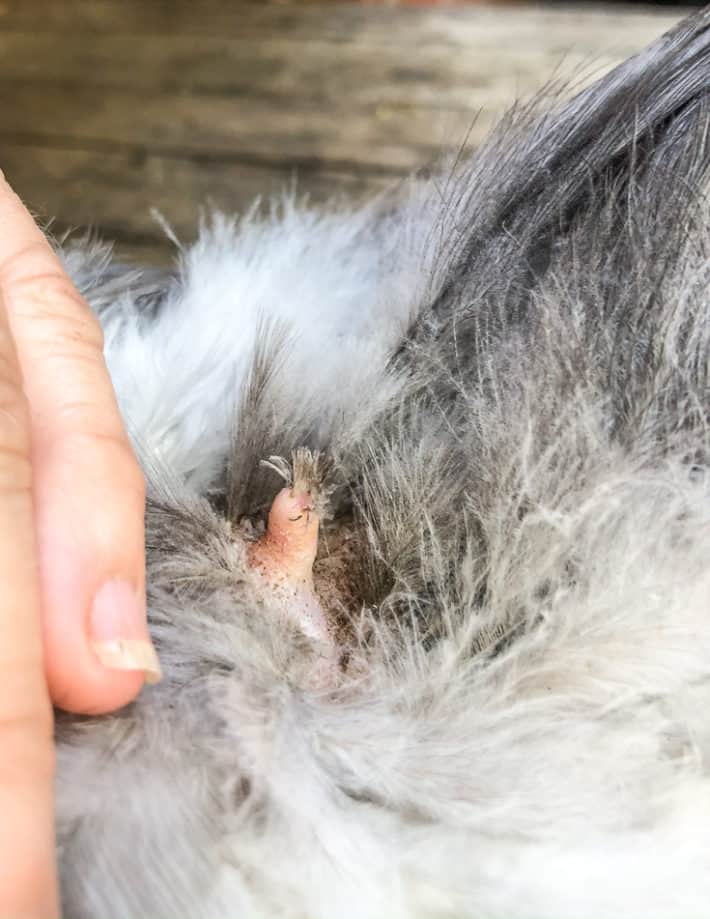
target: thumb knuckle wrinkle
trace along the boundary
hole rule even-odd
[[[39,340],[49,340],[56,336],[60,336],[67,341],[79,340],[101,351],[103,346],[103,334],[100,323],[91,308],[59,265],[47,264],[44,251],[37,253],[33,247],[18,254],[0,267],[0,281],[14,315],[32,326],[32,334]]]
[[[68,277],[58,271],[42,275],[26,276],[14,281],[9,288],[15,314],[21,316],[24,324],[28,324],[27,335],[37,342],[53,343],[61,346],[64,351],[75,345],[89,346],[93,351],[102,352],[104,341],[101,325],[90,307],[76,289]]]
[[[29,491],[32,483],[29,407],[21,386],[20,375],[13,361],[0,355],[0,494]]]

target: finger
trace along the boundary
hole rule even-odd
[[[47,678],[54,703],[73,711],[98,712],[114,709],[130,701],[138,692],[146,675],[157,678],[159,666],[147,633],[144,598],[143,479],[127,438],[103,357],[103,341],[99,323],[67,277],[59,261],[17,197],[3,180],[0,184],[0,226],[13,229],[0,235],[0,282],[16,344],[30,408],[33,452],[35,511],[42,579],[43,621]]]
[[[0,304],[0,815],[0,915],[21,919],[50,919],[58,914],[55,869],[52,790],[53,776],[52,714],[43,668],[40,604],[33,521],[29,418],[21,384],[20,372],[6,316]]]

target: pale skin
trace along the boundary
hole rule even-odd
[[[318,548],[319,518],[310,493],[290,486],[281,490],[274,499],[268,516],[266,532],[259,541],[251,545],[248,554],[250,564],[258,570],[281,604],[288,618],[322,649],[330,655],[332,642],[324,612],[315,594],[312,571]]]
[[[148,636],[144,594],[144,481],[126,434],[103,357],[101,328],[25,208],[0,174],[0,674],[0,916],[15,919],[51,919],[58,916],[52,792],[54,764],[52,703],[73,712],[98,713],[115,710],[135,698],[146,680],[159,679],[159,665]]]
[[[253,565],[264,566],[274,578],[280,573],[293,582],[312,586],[312,568],[317,554],[318,542],[319,518],[310,495],[306,492],[289,486],[281,490],[275,498],[269,511],[266,533],[252,548],[250,555]]]

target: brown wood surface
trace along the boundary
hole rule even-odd
[[[157,208],[183,239],[192,237],[201,207],[209,203],[230,210],[243,210],[259,195],[267,196],[293,185],[317,201],[339,193],[356,199],[431,161],[443,148],[458,147],[466,136],[475,146],[507,105],[563,74],[583,83],[644,45],[679,20],[682,10],[657,13],[594,9],[459,6],[451,7],[374,7],[346,3],[277,5],[205,0],[0,0],[0,166],[37,214],[56,218],[55,228],[91,225],[118,242],[120,250],[150,260],[165,260],[170,250],[150,209]]]

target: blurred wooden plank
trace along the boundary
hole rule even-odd
[[[579,40],[595,51],[613,39],[637,35],[642,44],[660,22],[662,30],[684,15],[688,8],[654,11],[621,5],[598,9],[585,6],[550,7],[422,7],[366,6],[356,3],[293,4],[215,0],[67,0],[0,0],[0,29],[6,30],[151,34],[178,34],[262,38],[288,35],[290,39],[308,40],[315,35],[329,40],[348,41],[355,34],[386,46],[408,44],[418,48],[424,35],[429,40],[443,40],[452,47],[466,47],[482,38],[482,30],[503,47],[511,43],[511,29],[520,39],[546,41],[552,34],[567,48]]]
[[[253,165],[168,159],[160,156],[118,152],[110,153],[1,143],[0,156],[8,179],[35,214],[43,221],[61,215],[56,224],[57,232],[71,227],[95,227],[107,238],[138,245],[141,251],[153,250],[157,253],[166,253],[172,248],[151,209],[158,210],[181,240],[192,240],[203,208],[213,206],[230,213],[244,213],[258,197],[269,198],[292,192],[315,203],[341,198],[351,202],[373,194],[389,184],[389,180],[375,177],[357,178],[344,173],[280,171]]]
[[[680,10],[655,14],[583,8],[393,8],[334,3],[309,6],[200,0],[0,0],[0,164],[31,206],[45,216],[58,215],[58,228],[91,224],[142,258],[163,260],[169,248],[149,209],[158,208],[183,239],[192,237],[201,205],[209,200],[226,210],[244,210],[255,197],[279,192],[295,173],[300,189],[319,202],[341,191],[356,200],[435,158],[443,148],[460,146],[478,109],[482,111],[468,139],[475,146],[512,99],[533,92],[559,68],[568,75],[584,60],[586,77],[602,71],[665,31],[681,16]]]
[[[346,103],[337,110],[289,99],[154,94],[91,87],[35,86],[2,82],[0,86],[0,142],[18,140],[53,146],[70,138],[74,145],[107,152],[127,146],[178,156],[201,154],[217,158],[249,159],[281,166],[287,163],[325,164],[395,173],[413,169],[435,156],[444,144],[459,145],[467,133],[475,112],[389,106],[360,107]],[[487,111],[477,120],[470,142],[477,143],[489,128],[496,113]]]
[[[246,39],[176,35],[160,36],[99,34],[92,36],[43,32],[0,32],[0,81],[9,87],[11,83],[116,90],[141,90],[156,94],[170,93],[285,98],[330,104],[344,109],[349,105],[477,109],[504,107],[521,92],[529,93],[558,70],[568,75],[580,71],[596,76],[662,33],[668,21],[647,17],[650,21],[615,43],[615,53],[600,53],[587,37],[566,44],[562,35],[545,40],[503,42],[500,23],[490,23],[468,50],[454,53],[448,42],[430,39],[413,54],[411,48],[399,40],[386,50],[359,35],[338,43],[317,38],[303,41],[275,38],[259,43]]]

